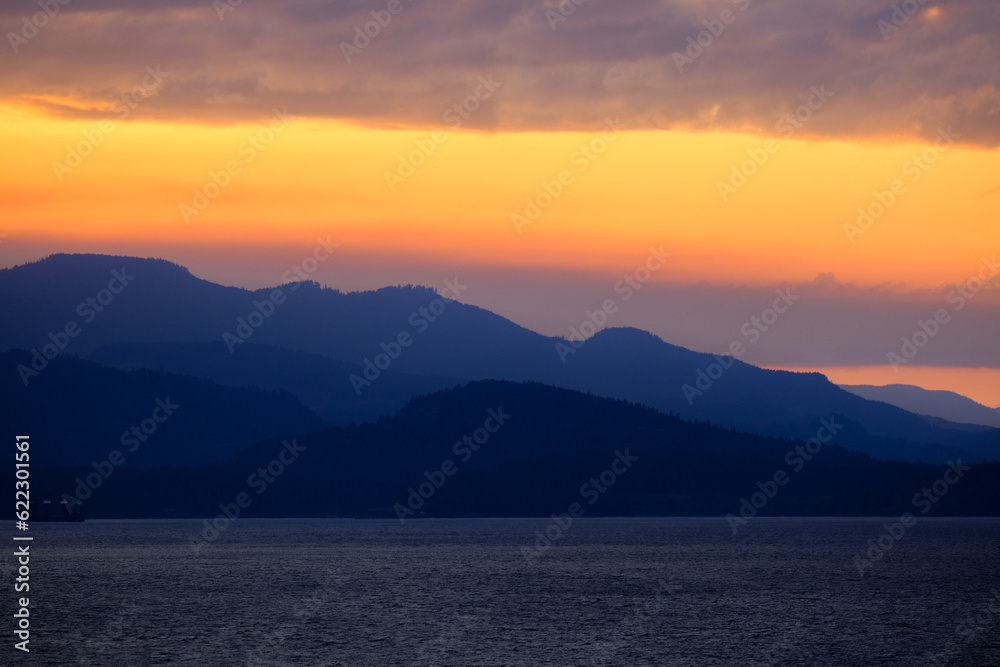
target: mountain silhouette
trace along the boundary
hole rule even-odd
[[[636,404],[533,383],[480,381],[412,399],[395,415],[370,423],[328,429],[299,437],[265,439],[223,463],[169,470],[122,470],[84,504],[87,517],[212,516],[235,512],[235,499],[247,494],[241,516],[361,516],[409,519],[440,516],[545,516],[566,514],[576,502],[587,516],[688,515],[867,515],[894,516],[915,511],[913,497],[939,480],[950,466],[883,461],[840,447],[837,441],[853,427],[829,416],[814,424],[814,434],[829,441],[823,445],[741,433],[704,423],[694,423]],[[969,465],[955,461],[963,475],[933,505],[934,516],[995,514],[1000,512],[1000,463]],[[38,493],[58,497],[73,485],[79,470],[59,469],[36,474]],[[741,508],[750,498],[759,507]]]
[[[364,376],[364,368],[360,365],[331,359],[327,357],[268,345],[244,344],[237,354],[231,354],[222,341],[197,343],[121,343],[104,346],[87,356],[89,360],[123,370],[150,369],[209,379],[223,385],[287,390],[330,425],[341,425],[371,421],[399,410],[411,397],[454,386],[459,380],[386,371],[363,393],[356,392],[347,379],[352,375]]]
[[[126,372],[109,368],[68,355],[58,356],[25,387],[18,375],[17,366],[31,364],[31,352],[23,351],[0,352],[0,385],[4,399],[0,404],[0,421],[32,437],[31,460],[32,466],[85,465],[106,461],[114,450],[120,451],[124,465],[141,468],[174,467],[224,461],[262,438],[307,433],[327,426],[324,422],[287,392],[222,386],[203,379],[145,370]]]
[[[364,415],[391,414],[408,392],[421,392],[441,382],[491,379],[538,382],[641,403],[689,419],[707,420],[736,430],[797,438],[811,437],[817,419],[835,413],[856,426],[842,444],[885,459],[941,461],[958,451],[970,458],[995,458],[1000,450],[1000,430],[974,434],[961,425],[929,420],[889,404],[867,400],[841,389],[819,374],[764,370],[731,358],[690,351],[636,329],[604,329],[583,343],[539,335],[482,308],[447,300],[426,287],[390,287],[370,292],[344,293],[307,282],[253,291],[217,285],[197,278],[182,267],[160,260],[91,255],[55,255],[39,262],[0,271],[0,303],[20,316],[0,330],[0,348],[40,349],[74,320],[81,331],[67,342],[65,352],[101,357],[100,348],[129,342],[136,367],[160,367],[224,381],[221,371],[196,371],[190,360],[164,357],[162,350],[150,349],[143,360],[139,350],[147,343],[222,343],[234,358],[258,356],[258,371],[268,384],[306,395],[291,379],[280,380],[280,363],[265,373],[261,352],[250,345],[265,345],[321,356],[367,370],[367,376],[332,369],[328,382],[340,384],[369,402]],[[79,312],[89,313],[86,300],[105,289],[116,272],[128,272],[129,284],[87,322]],[[389,377],[393,373],[430,378],[428,387],[417,381]],[[247,377],[232,382],[246,384]]]
[[[892,384],[883,386],[861,385],[840,385],[843,389],[869,400],[885,402],[917,414],[939,418],[962,424],[973,424],[996,428],[1000,427],[1000,408],[990,408],[955,392],[938,390],[927,390],[917,386],[901,384]]]

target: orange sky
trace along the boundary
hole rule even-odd
[[[35,33],[0,54],[0,243],[0,265],[9,266],[56,252],[111,252],[165,257],[215,282],[262,287],[318,236],[335,240],[347,259],[316,277],[349,290],[409,281],[432,284],[457,270],[474,281],[469,300],[546,334],[559,334],[655,245],[671,253],[669,266],[652,277],[660,290],[615,323],[647,328],[669,341],[704,351],[722,351],[744,318],[761,311],[774,285],[797,285],[816,295],[800,321],[786,320],[750,355],[760,363],[797,365],[811,359],[852,382],[882,382],[884,367],[845,368],[875,362],[939,304],[946,286],[964,282],[1000,249],[1000,71],[995,36],[1000,17],[997,2],[974,0],[928,8],[888,35],[878,26],[893,10],[860,0],[811,5],[673,0],[583,6],[554,25],[544,3],[473,3],[443,0],[434,11],[409,3],[348,59],[343,47],[372,16],[364,6],[298,1],[232,4],[227,12],[178,0],[138,4],[113,1],[98,8],[70,3]],[[1000,293],[995,282],[919,360],[936,371],[906,370],[909,376],[999,404],[1000,363],[991,326],[1000,322]],[[720,7],[738,5],[733,23],[681,68],[676,57]],[[0,24],[20,26],[24,9],[3,6]],[[421,163],[411,171],[399,171],[400,159]],[[859,229],[859,207],[873,216]]]
[[[377,128],[299,117],[267,134],[268,121],[221,126],[175,122],[165,123],[67,120],[10,104],[0,109],[0,140],[18,159],[0,163],[0,202],[8,251],[24,244],[56,251],[123,243],[200,246],[250,254],[320,234],[388,266],[405,256],[494,267],[518,267],[606,273],[634,263],[637,248],[664,244],[673,255],[670,269],[653,280],[759,285],[810,280],[820,273],[833,273],[841,281],[862,286],[886,283],[930,289],[969,277],[971,261],[1000,247],[999,151],[958,145],[937,151],[922,143],[769,138],[757,135],[650,130],[578,133],[448,131],[433,138],[431,131]],[[908,381],[961,391],[991,405],[1000,404],[1000,374],[996,370],[915,372],[911,368]],[[856,222],[858,206],[867,207],[897,179],[907,188],[874,224],[850,242],[845,226]],[[731,178],[732,167],[768,148],[767,161],[724,201],[718,184]],[[411,174],[391,191],[385,174],[398,168],[399,157],[431,143],[435,148]],[[204,191],[212,176],[236,164],[229,183],[195,215],[195,190]],[[901,380],[875,368],[830,373],[835,380],[881,384]],[[61,181],[52,163],[68,164],[67,150],[101,140]],[[548,205],[530,224],[517,226],[513,214],[526,215],[526,197]],[[917,173],[909,160],[926,152],[935,162]],[[552,192],[562,173],[562,192],[547,204],[544,182]]]
[[[114,131],[105,135],[97,121],[63,120],[8,107],[0,111],[0,140],[17,159],[0,164],[0,205],[7,235],[28,242],[50,235],[65,239],[183,241],[189,243],[280,243],[291,236],[333,232],[345,244],[377,251],[470,259],[483,264],[553,266],[575,269],[615,267],[649,243],[669,243],[675,256],[674,280],[751,283],[810,280],[819,272],[832,272],[842,281],[863,284],[901,282],[913,287],[934,287],[965,276],[971,258],[1000,248],[1000,151],[954,145],[940,152],[924,144],[770,139],[778,149],[724,202],[718,184],[730,179],[732,166],[764,153],[764,136],[670,131],[624,131],[605,143],[600,133],[495,133],[448,131],[442,143],[433,143],[430,130],[408,131],[371,128],[298,118],[254,147],[246,141],[267,128],[266,122],[221,127],[178,123],[113,122]],[[850,242],[844,226],[856,223],[858,206],[868,207],[897,180],[907,189],[872,226]],[[524,214],[528,197],[547,202],[543,182],[555,182],[563,170],[570,174],[560,196],[518,234],[511,214]],[[204,210],[184,217],[180,205],[194,206],[195,196],[232,162],[240,170]],[[391,192],[384,176],[417,147],[416,141],[435,147],[413,174]],[[52,163],[67,163],[67,147],[86,147],[98,136],[101,143],[60,181]],[[927,151],[937,160],[918,172],[910,159]],[[585,155],[580,149],[591,144],[604,153]]]
[[[997,369],[914,366],[901,366],[897,372],[888,364],[881,367],[813,367],[807,368],[783,367],[782,370],[801,371],[814,371],[822,373],[832,382],[839,384],[862,384],[879,386],[893,384],[904,384],[921,386],[925,389],[955,391],[989,407],[1000,408],[1000,374]]]

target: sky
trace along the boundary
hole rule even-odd
[[[807,3],[782,0],[470,1],[167,0],[154,2],[57,0],[0,4],[0,146],[0,266],[12,266],[57,252],[98,252],[170,259],[211,281],[253,288],[272,286],[323,238],[339,244],[337,255],[309,277],[346,291],[412,283],[436,286],[456,277],[468,287],[462,298],[548,335],[567,335],[610,297],[621,305],[606,326],[639,326],[685,348],[722,353],[735,341],[751,343],[743,360],[771,368],[824,371],[833,381],[860,384],[910,383],[962,393],[1000,407],[1000,265],[1000,6],[995,0]],[[629,279],[638,286],[627,301],[616,286]],[[782,289],[788,308],[768,314]],[[648,261],[670,255],[653,271]]]

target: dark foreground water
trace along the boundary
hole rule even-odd
[[[67,665],[744,665],[1000,665],[1000,520],[920,519],[861,577],[854,561],[883,531],[881,519],[755,519],[734,537],[723,519],[578,519],[549,550],[530,558],[523,552],[551,522],[540,520],[460,520],[388,521],[240,519],[196,554],[189,541],[202,528],[199,521],[91,521],[81,525],[32,525],[30,657],[13,649],[12,616],[7,613],[0,664]],[[14,581],[15,558],[2,558],[4,582]],[[4,610],[15,608],[12,584],[4,583]]]

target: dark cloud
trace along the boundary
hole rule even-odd
[[[8,42],[0,53],[0,96],[107,100],[136,85],[147,65],[160,64],[171,76],[159,93],[136,110],[135,118],[169,118],[210,122],[265,116],[274,105],[286,105],[298,115],[421,126],[440,125],[442,112],[469,93],[478,76],[491,73],[505,85],[486,113],[474,115],[468,125],[489,129],[593,129],[607,116],[622,115],[631,127],[744,130],[774,133],[777,118],[806,102],[811,86],[825,85],[835,96],[799,130],[801,134],[824,137],[934,137],[939,127],[952,126],[964,141],[992,147],[1000,143],[1000,4],[994,0],[926,1],[918,14],[892,24],[893,4],[868,0],[810,3],[781,0],[637,0],[633,2],[585,1],[566,17],[554,12],[573,5],[570,0],[400,1],[402,9],[348,64],[340,47],[390,2],[245,1],[221,15],[210,0],[169,0],[153,3],[72,0],[15,55]],[[725,10],[732,12],[722,32],[679,72],[675,58]],[[0,9],[0,26],[17,33],[21,17],[37,7],[29,3],[5,3]],[[87,111],[65,106],[62,113],[87,115]]]

